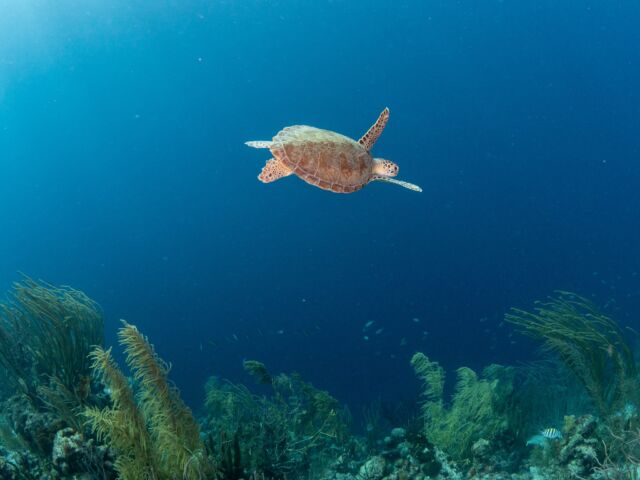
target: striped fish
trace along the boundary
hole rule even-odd
[[[553,440],[561,439],[562,437],[562,433],[557,429],[552,427],[542,430],[540,433],[542,436],[548,439]]]

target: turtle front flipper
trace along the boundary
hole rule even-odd
[[[370,181],[381,181],[398,185],[416,192],[422,192],[422,188],[414,184],[408,182],[395,179],[383,176],[373,176]]]
[[[258,177],[258,179],[264,183],[269,183],[277,180],[283,177],[290,175],[293,172],[281,162],[274,159],[270,159],[266,163]]]
[[[248,141],[244,143],[246,145],[253,148],[259,148],[257,149],[266,148],[271,148],[272,142],[270,141]]]
[[[377,120],[361,138],[358,142],[368,153],[372,148],[384,129],[388,121],[389,117],[389,109],[385,108],[379,116]]]

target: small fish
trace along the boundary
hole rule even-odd
[[[400,340],[400,341],[399,345],[402,346],[406,346],[407,344],[407,339],[404,337],[403,336]]]
[[[363,338],[366,342],[367,341],[369,340],[369,337],[365,335]]]
[[[419,323],[420,321],[420,319],[416,317],[415,317],[411,320],[415,323]]]
[[[548,439],[553,440],[561,439],[562,438],[562,434],[558,429],[551,427],[545,429],[540,432],[541,433],[539,434]]]
[[[375,333],[376,335],[380,335],[384,330],[384,328],[380,328],[376,330]]]
[[[373,325],[374,323],[374,321],[368,321],[363,327],[363,331],[367,329]]]

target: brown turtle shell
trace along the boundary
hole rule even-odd
[[[270,148],[274,158],[280,161],[294,173],[305,181],[320,188],[339,193],[349,193],[359,190],[369,182],[372,173],[373,159],[369,153],[357,142],[343,135],[330,131],[307,126],[297,125],[284,128],[274,138]]]

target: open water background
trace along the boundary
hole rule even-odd
[[[7,290],[20,273],[83,290],[104,307],[108,344],[114,343],[120,317],[139,326],[173,368],[172,376],[192,406],[200,405],[203,380],[214,374],[249,383],[241,359],[261,359],[273,372],[294,370],[356,409],[377,398],[392,402],[417,400],[418,386],[409,365],[410,356],[419,349],[451,370],[463,365],[479,368],[490,363],[515,363],[533,358],[535,347],[500,322],[509,306],[527,307],[557,289],[571,290],[594,299],[627,326],[640,326],[640,3],[629,1],[275,1],[22,1],[0,0],[0,288]],[[244,140],[268,139],[286,125],[304,123],[359,138],[387,105],[392,117],[373,153],[399,162],[401,178],[423,186],[422,195],[379,182],[349,196],[326,193],[292,177],[265,186],[255,179],[269,153],[244,147]]]

